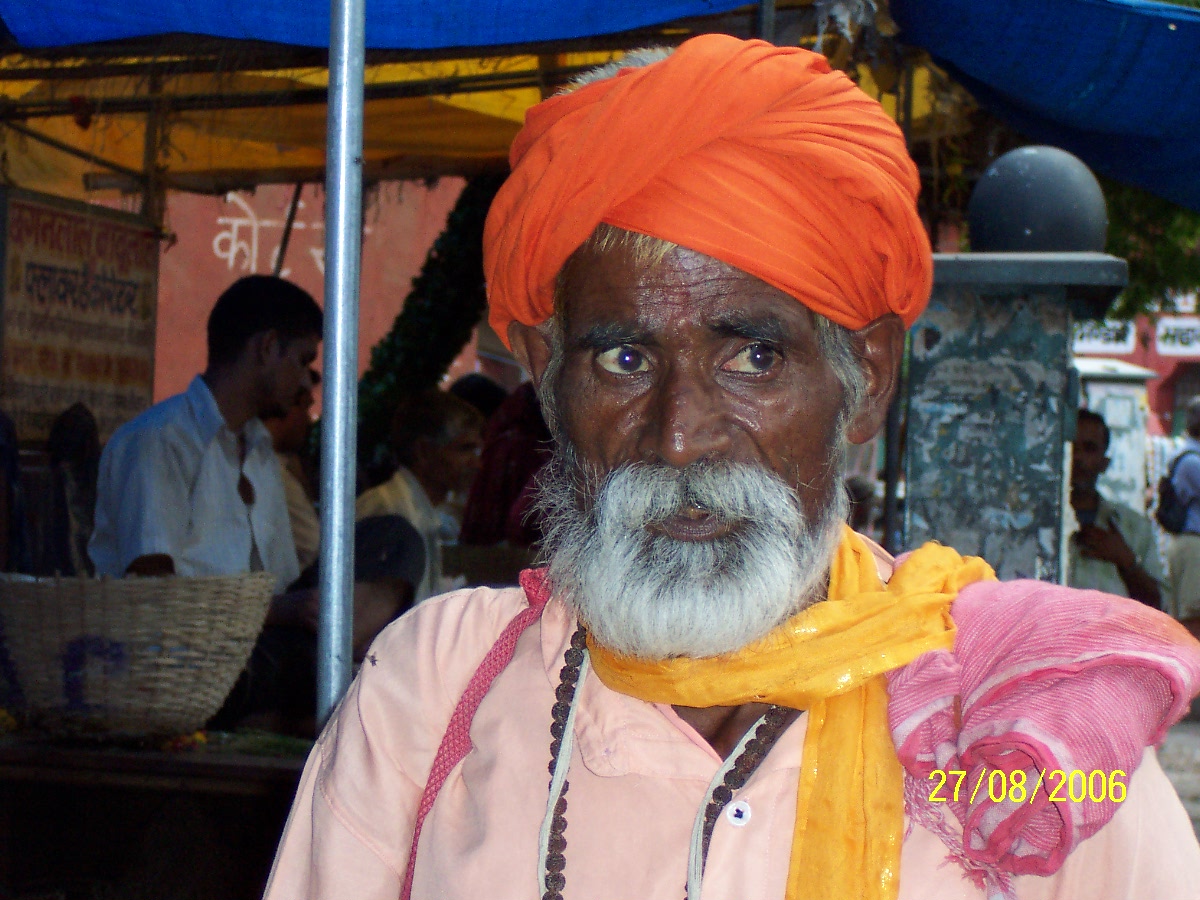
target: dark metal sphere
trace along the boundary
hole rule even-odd
[[[1070,153],[1051,146],[1028,146],[1009,151],[991,164],[977,183],[969,201],[968,216],[971,249],[978,252],[1027,252],[1104,251],[1108,223],[1105,200],[1099,184],[1085,163]]]

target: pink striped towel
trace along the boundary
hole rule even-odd
[[[1175,620],[1135,602],[1094,591],[1081,591],[1033,581],[980,582],[963,589],[951,610],[958,629],[954,650],[931,652],[889,675],[891,729],[906,776],[906,802],[911,817],[963,849],[951,852],[977,884],[1007,895],[1012,875],[1056,873],[1074,847],[1100,829],[1117,812],[1113,781],[1127,783],[1148,745],[1158,745],[1200,689],[1200,645]],[[1069,789],[1080,795],[1080,776],[1056,791],[1067,802],[1049,802],[1056,785],[1078,770],[1088,776],[1098,769],[1088,802],[1070,802]],[[965,770],[957,803],[953,799],[954,775],[940,791],[950,802],[929,801],[940,777],[928,778],[933,771]],[[1024,791],[1012,789],[1020,780],[1024,772]],[[948,811],[962,830],[948,824]]]

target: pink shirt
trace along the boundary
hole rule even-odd
[[[400,892],[418,800],[454,705],[503,627],[526,605],[522,591],[479,589],[443,595],[416,608],[382,633],[308,761],[266,893],[268,900],[395,900]],[[668,706],[648,704],[608,690],[590,673],[581,689],[567,810],[566,899],[682,900],[692,822],[721,761],[709,745]],[[472,751],[450,774],[425,824],[416,863],[413,898],[537,900],[538,835],[547,799],[551,706],[574,620],[562,603],[551,600],[542,619],[522,636],[511,664],[500,674],[472,722]],[[1021,899],[1181,900],[1200,897],[1200,854],[1190,821],[1152,751],[1148,749],[1117,815],[1100,832],[1079,846],[1056,876],[1015,879]],[[704,900],[779,900],[785,892],[806,716],[799,717],[734,799],[742,818],[722,813],[715,827],[705,872]],[[904,841],[901,864],[901,900],[981,900],[985,894],[964,878],[936,835],[914,826]]]

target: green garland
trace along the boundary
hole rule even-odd
[[[1109,221],[1107,252],[1129,261],[1129,284],[1118,298],[1109,315],[1115,318],[1131,318],[1137,314],[1172,308],[1167,298],[1200,289],[1200,214],[1137,188],[1108,179],[1101,179],[1107,202]]]
[[[469,340],[487,305],[482,262],[482,236],[487,211],[505,176],[497,174],[478,175],[469,181],[449,215],[445,229],[433,245],[389,333],[372,349],[371,364],[359,382],[359,458],[370,468],[386,456],[386,440],[393,411],[406,395],[435,387]]]

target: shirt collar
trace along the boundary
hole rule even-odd
[[[436,518],[436,511],[422,485],[413,472],[406,467],[402,465],[397,468],[394,478],[407,487],[415,505],[421,514],[427,518]]]
[[[233,438],[234,434],[228,427],[209,387],[201,375],[196,375],[185,393],[194,417],[199,435],[203,443],[207,446],[221,431]],[[252,450],[265,450],[273,452],[273,443],[269,432],[258,418],[251,418],[242,429],[247,443],[247,454]]]
[[[575,726],[576,747],[585,766],[596,776],[617,776],[631,774],[670,778],[710,779],[722,762],[715,752],[669,706],[647,703],[611,690],[603,685],[593,673],[589,673],[582,687]],[[541,647],[546,678],[557,687],[564,656],[576,626],[575,614],[559,599],[551,597],[541,619]],[[759,767],[763,773],[799,767],[807,717],[806,712],[780,736],[775,748]]]
[[[198,432],[204,444],[210,443],[219,431],[227,426],[211,391],[201,375],[197,375],[192,380],[185,394],[197,426]]]

